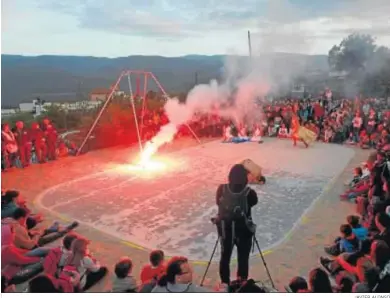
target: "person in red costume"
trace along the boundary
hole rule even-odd
[[[47,152],[46,140],[44,132],[40,129],[38,123],[33,123],[31,127],[31,136],[32,144],[34,145],[35,151],[37,158],[40,163],[44,163],[46,162]]]
[[[56,152],[57,146],[57,132],[53,125],[49,124],[48,124],[46,129],[45,134],[47,142],[48,154],[48,159],[51,160],[56,160],[57,156]]]
[[[57,138],[58,136],[57,131],[54,126],[47,117],[46,119],[43,119],[42,129],[45,134],[47,148],[48,158],[50,160],[55,160],[57,157],[56,151],[57,147]]]
[[[305,144],[306,148],[309,146],[307,142],[306,142],[302,139],[299,136],[300,125],[298,116],[294,113],[292,117],[291,126],[292,131],[291,135],[293,140],[293,145],[295,146],[297,145],[297,141],[300,140]]]
[[[31,136],[29,132],[25,129],[24,128],[24,123],[21,121],[17,121],[16,124],[16,129],[14,133],[18,147],[19,151],[18,150],[19,157],[23,167],[26,167],[30,165],[31,153],[32,147]]]

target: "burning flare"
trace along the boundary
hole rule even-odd
[[[141,153],[140,158],[139,165],[146,167],[150,164],[152,156],[156,153],[158,149],[157,145],[152,142],[154,141],[151,141],[147,142],[142,152]]]

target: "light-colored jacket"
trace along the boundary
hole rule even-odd
[[[117,278],[116,276],[113,282],[112,291],[110,292],[119,293],[124,293],[128,291],[133,291],[137,290],[137,284],[136,279],[132,276],[128,276],[124,278]]]
[[[30,250],[34,248],[37,244],[38,243],[39,235],[36,235],[32,237],[31,238],[26,227],[22,225],[17,221],[12,218],[6,218],[2,220],[2,223],[8,224],[12,225],[15,234],[14,245],[19,248]]]

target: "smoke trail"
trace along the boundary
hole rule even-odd
[[[215,106],[219,106],[219,113],[221,117],[231,120],[237,124],[242,123],[250,125],[262,122],[262,108],[255,103],[263,99],[273,86],[288,85],[296,74],[302,72],[305,66],[296,59],[290,64],[283,62],[276,66],[274,61],[278,56],[270,56],[271,52],[278,51],[281,47],[285,50],[295,52],[298,48],[309,47],[305,41],[306,35],[303,31],[284,30],[289,27],[287,25],[277,31],[271,23],[267,26],[263,22],[254,34],[252,58],[229,55],[225,59],[223,80],[220,84],[214,79],[208,84],[203,84],[196,86],[189,92],[185,103],[181,103],[175,98],[169,99],[164,107],[171,124],[162,127],[160,132],[152,139],[150,147],[154,147],[154,152],[162,145],[171,141],[180,125],[185,124],[191,120],[196,112],[210,113]],[[292,23],[296,20],[289,1],[283,0],[271,1],[268,13],[277,23],[285,22],[288,17]]]

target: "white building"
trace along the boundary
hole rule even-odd
[[[20,112],[33,112],[35,105],[35,103],[34,102],[30,102],[28,103],[21,103],[19,104],[19,108]]]
[[[1,115],[4,116],[8,116],[13,115],[17,113],[17,110],[15,109],[1,109]]]

